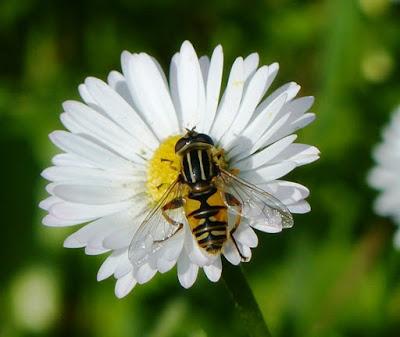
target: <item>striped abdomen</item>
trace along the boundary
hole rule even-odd
[[[214,254],[220,253],[223,245],[227,239],[227,223],[228,219],[227,214],[227,208],[224,203],[222,192],[217,189],[213,184],[210,184],[208,188],[202,191],[191,191],[186,198],[185,206],[185,210],[190,227],[195,238],[200,247],[204,249],[209,253]]]

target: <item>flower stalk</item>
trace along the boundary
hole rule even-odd
[[[272,336],[265,321],[251,289],[243,273],[242,267],[235,266],[224,261],[222,276],[223,280],[231,295],[235,303],[235,307],[244,323],[250,337],[270,337]]]

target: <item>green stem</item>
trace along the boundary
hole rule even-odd
[[[247,328],[249,336],[254,337],[271,337],[271,335],[251,289],[244,275],[241,267],[232,265],[228,262],[224,261],[223,272],[222,277],[235,303],[235,306],[240,316]]]

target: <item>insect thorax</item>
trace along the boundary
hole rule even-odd
[[[181,172],[184,182],[192,186],[197,185],[208,184],[211,182],[212,178],[216,176],[217,172],[217,168],[213,160],[212,153],[212,146],[191,146],[188,150],[181,154]]]

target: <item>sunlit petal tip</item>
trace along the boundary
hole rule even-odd
[[[111,256],[107,258],[100,267],[97,274],[97,281],[99,282],[104,280],[108,278],[113,275],[114,272],[116,267],[116,262],[114,257],[114,260]]]
[[[223,53],[223,48],[221,44],[218,44],[214,49],[214,51],[212,52],[217,53]]]
[[[148,264],[144,264],[144,265],[140,267],[134,272],[134,276],[138,284],[142,284],[146,283],[153,278],[154,275],[156,274],[157,270],[153,268]]]
[[[212,282],[218,282],[221,276],[222,272],[222,267],[221,258],[217,258],[214,263],[210,265],[206,266],[203,267],[204,272],[209,280]]]
[[[178,260],[177,266],[178,278],[180,283],[183,287],[187,289],[191,287],[194,283],[196,280],[198,272],[199,267],[191,262],[187,256],[183,254],[182,254],[180,258]]]
[[[115,287],[115,293],[116,297],[121,299],[130,293],[137,283],[132,274],[133,273],[129,273],[129,274],[117,280]]]
[[[269,65],[269,66],[272,72],[273,71],[278,71],[280,66],[279,67],[279,63],[277,62],[275,62]]]
[[[311,211],[311,207],[309,203],[306,201],[303,200],[291,205],[288,205],[289,210],[293,213],[299,214],[303,214],[307,213]]]
[[[63,243],[63,247],[68,248],[80,248],[85,247],[86,244],[81,242],[73,235],[71,235],[65,239]]]
[[[185,51],[185,52],[188,51],[195,53],[195,52],[194,48],[192,44],[189,40],[185,40],[182,44],[180,49],[181,53]]]

